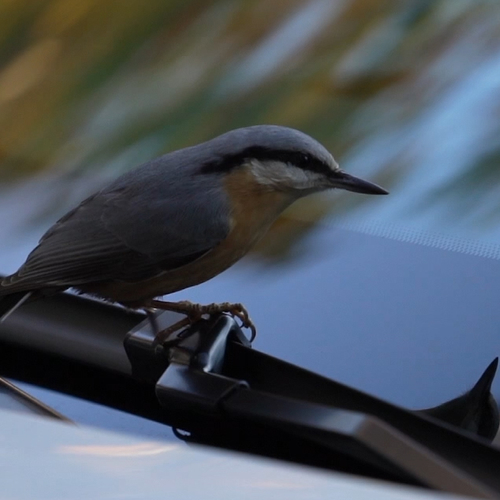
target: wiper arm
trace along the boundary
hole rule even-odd
[[[153,335],[145,316],[76,296],[62,294],[25,305],[0,325],[0,375],[30,382],[87,399],[189,431],[193,439],[225,447],[338,470],[486,498],[500,495],[500,452],[485,441],[428,417],[418,415],[250,348],[235,323],[225,316],[197,323],[180,342],[157,348],[152,342]],[[178,316],[163,312],[157,319],[166,326],[178,320]]]
[[[500,490],[498,477],[489,473],[492,469],[492,460],[500,465],[500,453],[478,441],[470,439],[452,429],[358,391],[252,349],[233,319],[221,315],[217,320],[200,323],[182,333],[177,342],[163,350],[155,345],[149,322],[144,322],[126,337],[125,344],[135,375],[152,381],[151,372],[153,366],[163,372],[156,381],[155,392],[160,404],[170,412],[195,413],[201,417],[214,417],[233,426],[255,425],[275,430],[286,440],[298,439],[305,443],[337,454],[354,467],[370,466],[417,481],[429,487],[484,498],[495,498]],[[202,442],[205,434],[203,423],[192,432]]]

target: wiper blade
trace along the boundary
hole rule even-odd
[[[60,294],[52,297],[25,305],[0,325],[0,375],[26,381],[93,401],[188,431],[194,440],[220,446],[332,469],[486,498],[500,495],[500,452],[485,441],[452,426],[401,408],[258,351],[250,347],[231,318],[221,316],[198,322],[176,342],[163,347],[154,345],[150,323],[145,316],[76,296]],[[170,326],[180,318],[177,314],[163,313],[157,317],[160,327]]]
[[[496,498],[500,489],[500,480],[487,471],[492,470],[492,460],[500,465],[500,452],[457,431],[363,393],[252,349],[233,319],[221,315],[216,321],[205,322],[183,332],[177,342],[161,353],[155,343],[149,322],[144,322],[126,337],[125,344],[136,376],[151,380],[151,368],[155,365],[164,371],[156,381],[155,390],[159,403],[170,412],[196,413],[201,417],[216,417],[234,426],[237,421],[242,429],[247,424],[269,427],[288,440],[297,439],[340,455],[354,466],[377,467],[389,474],[400,474],[401,478],[411,478],[428,487],[484,498]],[[202,426],[193,431],[201,442],[205,433]]]

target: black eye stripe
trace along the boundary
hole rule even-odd
[[[305,170],[326,175],[331,174],[332,170],[330,166],[318,159],[313,157],[309,154],[298,151],[282,150],[277,150],[256,146],[252,146],[236,154],[224,156],[220,159],[205,163],[199,171],[204,174],[228,172],[232,169],[241,166],[246,160],[253,159],[261,161],[277,161],[292,164]]]

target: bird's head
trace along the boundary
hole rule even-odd
[[[230,176],[243,170],[250,174],[251,181],[263,189],[290,193],[293,197],[298,198],[312,193],[334,188],[342,189],[365,194],[387,194],[387,191],[377,185],[348,174],[341,170],[331,154],[318,142],[309,136],[297,130],[285,127],[272,125],[259,125],[233,130],[209,141],[212,158],[202,166],[202,172],[223,174]]]

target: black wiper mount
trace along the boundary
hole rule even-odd
[[[162,407],[179,422],[181,428],[191,432],[191,438],[201,442],[211,440],[213,420],[237,433],[238,441],[245,441],[241,434],[246,432],[254,439],[262,429],[274,432],[277,438],[294,449],[293,442],[316,448],[319,455],[336,457],[346,471],[366,470],[367,475],[394,476],[401,481],[476,497],[495,498],[500,490],[500,480],[487,472],[493,469],[491,459],[500,465],[500,453],[477,439],[471,438],[451,427],[421,416],[254,350],[234,320],[228,316],[222,315],[214,319],[203,321],[184,331],[172,342],[162,346],[156,345],[150,322],[146,320],[126,336],[124,344],[131,363],[133,376],[155,385],[155,394]],[[171,323],[171,316],[160,315],[156,318],[162,328]]]

